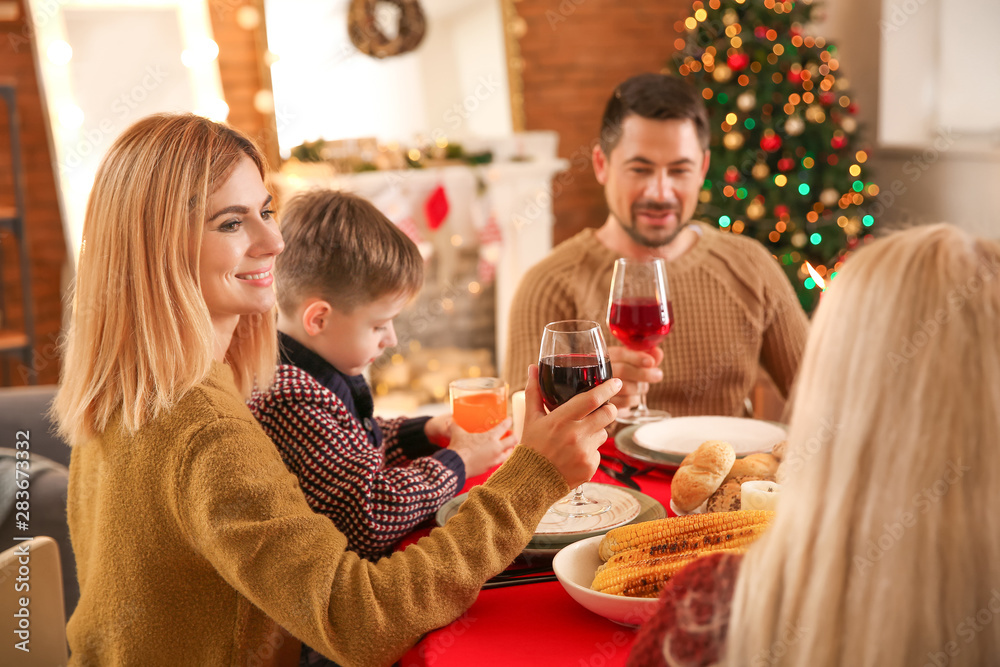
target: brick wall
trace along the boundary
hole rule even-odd
[[[259,91],[271,92],[270,68],[265,64],[267,42],[264,15],[263,0],[210,0],[209,7],[214,39],[219,46],[218,62],[224,97],[230,109],[228,123],[253,137],[264,151],[272,168],[277,169],[280,163],[274,113],[266,107],[255,108],[254,100]],[[248,23],[246,12],[256,12],[257,26]]]
[[[26,222],[35,322],[35,363],[40,383],[56,383],[59,372],[55,344],[60,331],[62,314],[61,279],[67,256],[47,134],[47,117],[40,94],[34,61],[33,37],[25,19],[27,9],[24,0],[4,3],[2,17],[7,18],[16,13],[15,20],[0,20],[0,79],[16,82],[26,203]],[[16,240],[6,232],[0,236],[0,268],[8,318],[5,327],[20,327],[22,314]],[[9,136],[5,108],[0,123],[0,206],[13,206],[14,201]],[[24,370],[18,360],[10,360],[10,384],[24,385]]]
[[[600,226],[607,216],[602,187],[595,181],[589,161],[590,148],[598,137],[600,118],[607,100],[616,85],[633,74],[660,70],[674,52],[675,22],[688,16],[692,4],[687,0],[522,0],[514,6],[527,25],[526,33],[520,40],[521,55],[525,63],[523,72],[526,130],[557,130],[560,134],[560,155],[571,160],[570,172],[562,176],[554,191],[555,243],[560,242],[586,227]]]

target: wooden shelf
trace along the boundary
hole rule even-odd
[[[19,331],[9,330],[0,330],[0,352],[25,348],[29,344],[28,337],[25,333]]]
[[[0,206],[0,226],[11,226],[17,217],[17,210],[12,207],[6,207]]]

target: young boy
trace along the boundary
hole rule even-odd
[[[362,372],[385,348],[397,345],[392,320],[423,284],[423,262],[415,245],[368,201],[348,193],[319,190],[296,196],[286,206],[281,225],[286,250],[276,258],[275,272],[282,362],[269,391],[253,395],[249,406],[296,476],[314,510],[329,516],[349,540],[349,546],[364,558],[377,559],[461,489],[466,476],[478,475],[504,460],[515,444],[513,436],[503,437],[510,425],[509,419],[484,433],[470,434],[451,422],[450,417],[384,420],[373,416],[373,398]]]

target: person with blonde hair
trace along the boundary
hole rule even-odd
[[[795,391],[787,458],[782,468],[783,492],[773,525],[745,556],[717,555],[698,560],[675,577],[664,589],[660,611],[644,626],[630,656],[631,665],[789,665],[875,667],[969,666],[991,664],[1000,652],[1000,528],[995,508],[1000,507],[1000,408],[1000,242],[971,237],[954,226],[939,224],[897,232],[867,245],[850,257],[824,296],[815,317]]]
[[[548,506],[594,473],[615,408],[605,404],[622,386],[611,380],[545,415],[534,369],[526,389],[528,404],[522,443],[485,484],[473,490],[455,518],[414,545],[372,564],[347,551],[347,539],[326,517],[312,512],[298,484],[244,403],[253,388],[266,388],[274,372],[276,353],[272,267],[283,244],[264,182],[264,159],[250,140],[232,128],[189,114],[162,114],[140,120],[119,136],[99,167],[88,206],[68,340],[54,412],[61,434],[72,446],[67,514],[80,582],[80,601],[66,628],[74,664],[199,665],[296,664],[300,639],[341,665],[391,664],[425,632],[451,622],[472,603],[482,583],[508,565],[526,544]]]

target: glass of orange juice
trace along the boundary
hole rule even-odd
[[[456,380],[449,384],[452,414],[454,421],[467,432],[475,433],[487,431],[505,419],[508,413],[507,408],[508,389],[506,383],[497,378],[481,377]]]

